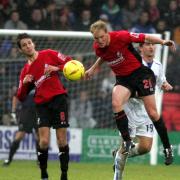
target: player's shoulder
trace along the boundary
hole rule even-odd
[[[110,36],[119,36],[124,35],[122,36],[129,34],[129,31],[125,30],[121,30],[117,31],[113,31],[109,32]]]
[[[23,67],[21,69],[21,73],[27,71],[30,65],[27,63],[25,63]]]
[[[42,54],[47,54],[57,52],[55,50],[49,49],[42,49],[44,50],[40,50],[39,53]]]

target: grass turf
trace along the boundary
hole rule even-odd
[[[126,167],[124,176],[124,180],[180,180],[179,166],[177,165],[166,166],[164,165],[153,166],[147,165],[138,165],[128,163]],[[69,180],[113,180],[113,177],[112,164],[108,163],[70,163],[69,170]],[[40,173],[35,161],[16,161],[16,160],[8,167],[4,167],[0,166],[0,180],[40,180]],[[49,180],[59,180],[59,163],[55,161],[49,161],[48,164]],[[1,165],[4,162],[0,161]]]

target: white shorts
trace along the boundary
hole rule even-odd
[[[153,136],[154,127],[152,122],[147,113],[144,107],[142,100],[132,98],[132,99],[129,100],[124,107],[125,112],[128,118],[128,124],[130,136],[133,138],[136,136],[143,136],[152,138]]]
[[[138,126],[134,125],[136,124],[129,123],[129,132],[131,137],[133,138],[137,136],[141,136],[153,138],[154,128],[152,121],[145,121],[144,123]]]

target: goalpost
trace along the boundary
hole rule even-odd
[[[153,143],[152,148],[150,154],[150,163],[151,165],[155,165],[157,164],[158,148],[158,135],[156,131],[155,131],[153,139]],[[157,55],[158,61],[159,59],[162,63],[164,73],[166,74],[167,64],[168,55],[169,49],[167,46],[163,46],[163,49],[160,48],[162,47],[159,47],[158,52],[158,57]],[[163,92],[161,91],[162,92],[157,92],[156,95],[156,101],[158,112],[161,113],[162,108],[162,104]],[[165,35],[164,39],[167,40],[171,39],[170,38],[170,32],[168,31],[166,31],[164,35]]]
[[[71,56],[75,59],[80,60],[84,64],[85,68],[89,68],[93,63],[96,59],[95,55],[92,48],[93,39],[91,33],[87,32],[58,31],[17,30],[0,30],[0,69],[1,83],[0,98],[4,100],[1,103],[3,111],[3,117],[10,112],[10,108],[7,104],[11,102],[9,98],[12,94],[16,86],[17,88],[18,76],[21,68],[25,62],[25,59],[18,52],[16,45],[15,39],[18,34],[26,32],[32,36],[36,44],[37,49],[46,49],[50,48]],[[80,94],[80,92],[85,91],[87,98],[91,101],[92,105],[92,118],[95,122],[94,127],[101,129],[108,128],[115,128],[116,125],[112,119],[111,104],[111,94],[110,90],[114,82],[112,78],[110,69],[105,65],[101,69],[97,70],[102,72],[96,74],[92,80],[84,82],[83,81],[77,82],[69,82],[62,78],[63,81],[69,92],[70,99],[76,99]],[[167,46],[163,50],[163,55],[161,52],[162,48],[159,44],[156,53],[156,59],[161,60],[161,53],[164,60],[162,62],[165,72],[167,60],[168,50]],[[157,133],[154,137],[154,142],[153,147],[151,153],[150,164],[157,165]],[[158,102],[157,101],[159,113],[161,110],[162,94],[157,96]],[[78,128],[78,122],[75,122],[71,117],[71,127]],[[169,39],[169,34],[170,33],[166,32],[165,37],[167,39]],[[80,126],[85,126],[87,122],[83,122],[85,123]],[[88,124],[92,125],[93,128],[93,124]],[[108,130],[107,133],[108,136]]]

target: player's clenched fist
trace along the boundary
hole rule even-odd
[[[176,51],[176,47],[174,41],[170,40],[164,40],[162,44],[170,47],[170,48],[173,52]]]
[[[24,77],[23,82],[23,84],[31,83],[33,80],[33,76],[29,74],[28,74]]]

